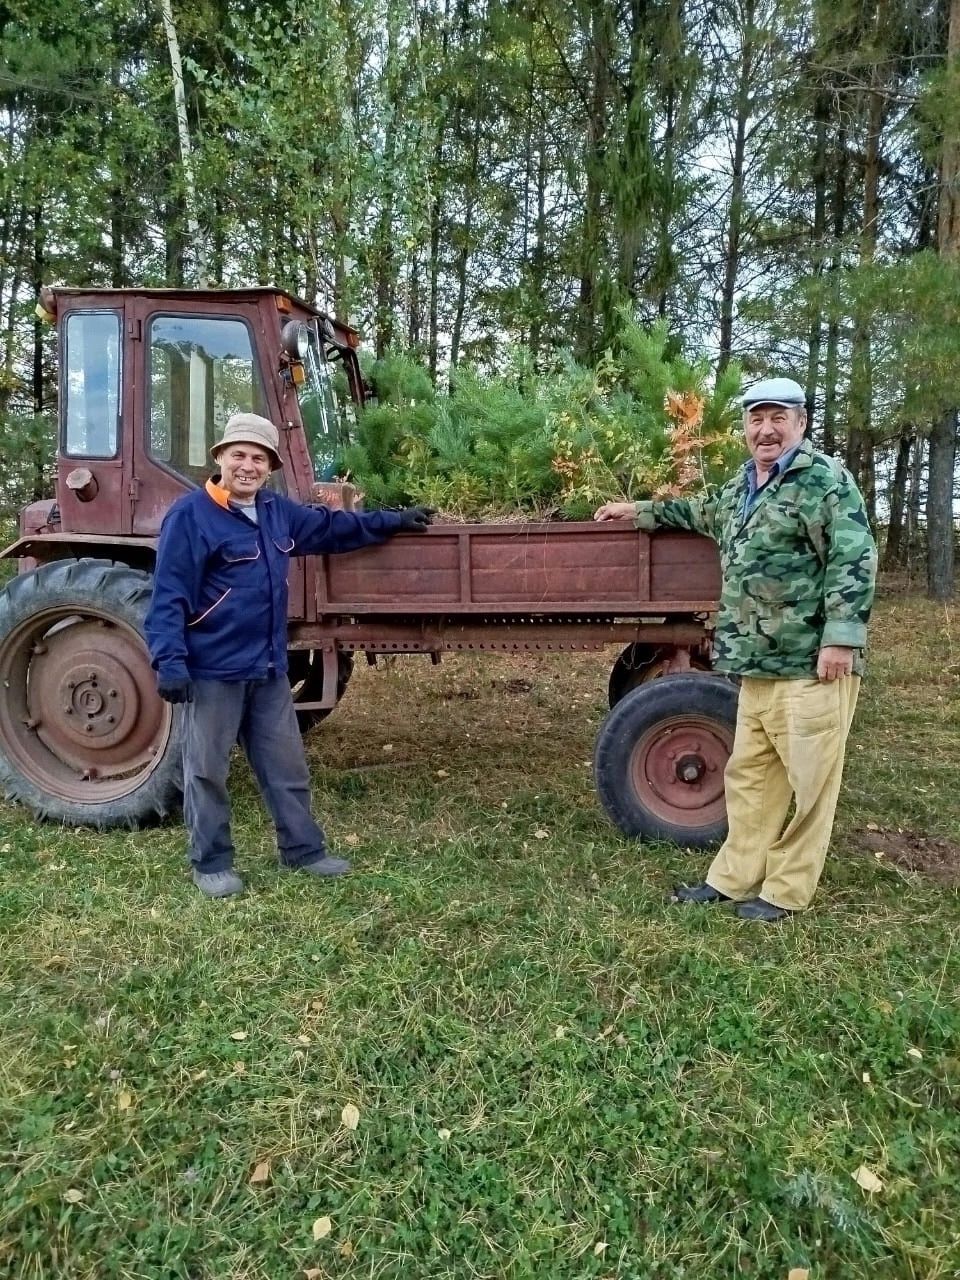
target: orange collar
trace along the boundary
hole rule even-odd
[[[215,483],[214,479],[208,479],[205,484],[205,490],[210,497],[220,506],[225,509],[229,509],[230,503],[230,495],[228,490]]]

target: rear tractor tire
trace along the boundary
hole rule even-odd
[[[738,686],[718,675],[691,674],[660,677],[627,693],[607,715],[596,741],[594,768],[598,795],[609,817],[626,836],[666,840],[700,849],[718,843],[725,837],[727,828],[724,792],[724,768],[732,750],[735,730]]]
[[[0,785],[7,797],[27,806],[37,817],[98,828],[135,827],[161,819],[180,806],[181,788],[182,713],[159,699],[144,637],[144,623],[151,592],[152,576],[119,563],[87,558],[52,562],[11,580],[0,594],[0,756]]]

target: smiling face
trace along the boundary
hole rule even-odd
[[[252,503],[258,490],[265,484],[271,473],[271,461],[266,451],[258,445],[237,442],[225,446],[217,455],[216,460],[221,470],[221,485],[235,501],[247,504]]]
[[[744,416],[744,426],[747,446],[760,472],[766,473],[783,454],[798,445],[803,438],[806,424],[806,411],[802,408],[790,408],[773,404],[756,404],[747,409]]]

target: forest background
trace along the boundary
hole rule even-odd
[[[33,314],[39,285],[278,284],[348,319],[364,332],[384,396],[408,427],[429,404],[429,447],[458,449],[483,469],[467,429],[499,442],[507,460],[538,456],[559,487],[577,485],[583,501],[684,478],[643,466],[610,468],[631,436],[675,441],[698,415],[666,392],[708,397],[701,438],[720,435],[742,374],[789,373],[805,385],[817,445],[842,457],[857,476],[884,547],[885,566],[925,575],[929,594],[948,599],[954,588],[960,352],[960,0],[537,0],[533,3],[466,0],[200,0],[196,2],[19,0],[0,6],[0,409],[5,464],[0,516],[47,492],[57,396],[52,334]],[[179,58],[189,151],[173,103]]]

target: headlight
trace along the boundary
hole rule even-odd
[[[310,343],[310,333],[308,324],[298,321],[288,321],[281,330],[281,344],[283,349],[290,358],[302,361],[306,358]]]

